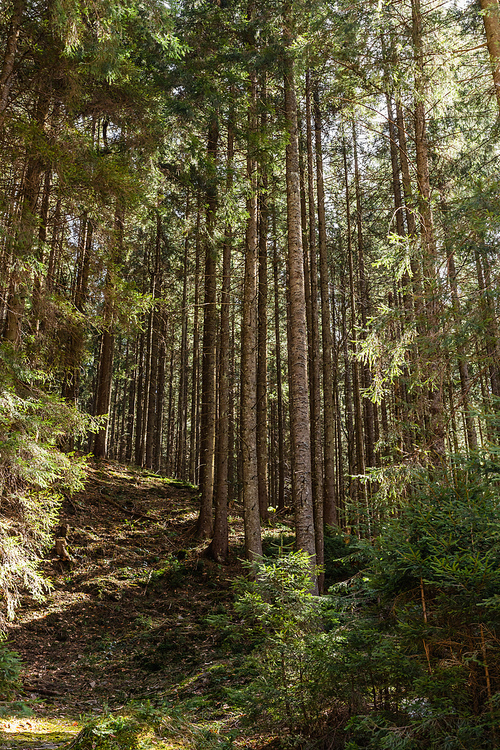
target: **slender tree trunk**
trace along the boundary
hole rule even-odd
[[[159,299],[161,295],[161,269],[160,265],[161,259],[161,217],[157,211],[157,220],[153,283],[153,308],[151,312],[151,348],[148,391],[148,403],[145,448],[145,467],[153,469],[155,437],[158,377],[159,327],[160,326]]]
[[[200,469],[201,503],[197,526],[197,537],[208,538],[212,535],[212,515],[214,480],[215,432],[216,410],[216,390],[215,386],[217,321],[216,294],[216,261],[217,255],[214,236],[217,206],[217,178],[215,173],[219,133],[217,117],[213,115],[208,134],[207,154],[212,172],[208,177],[206,200],[207,204],[206,217],[205,271],[204,320],[202,356],[202,388],[200,434]]]
[[[307,156],[307,187],[309,230],[309,257],[311,305],[311,363],[310,367],[311,413],[312,473],[315,531],[316,555],[316,564],[323,567],[324,559],[324,508],[321,411],[320,348],[318,297],[318,273],[316,239],[316,210],[314,192],[314,172],[312,130],[312,101],[310,75],[309,70],[306,75],[306,134]],[[321,573],[318,577],[318,586],[321,594],[325,575]]]
[[[153,340],[154,336],[154,307],[149,311],[148,322],[148,327],[145,342],[144,370],[143,387],[142,421],[141,426],[141,437],[139,449],[139,466],[145,466],[146,456],[146,448],[148,441],[149,401],[151,381]],[[157,280],[154,270],[152,271],[150,281],[150,294],[154,300]]]
[[[84,330],[81,319],[77,318],[69,323],[69,329],[66,333],[65,340],[65,370],[62,391],[63,398],[72,403],[76,404],[78,396],[80,375],[81,360],[84,343]],[[74,299],[74,307],[80,315],[84,312],[87,301],[93,236],[93,226],[86,216],[82,217],[81,236],[81,251],[77,271]]]
[[[133,439],[135,420],[136,399],[137,391],[138,368],[139,338],[139,334],[136,338],[134,346],[134,365],[129,377],[128,406],[128,412],[126,436],[125,459],[126,463],[131,463],[133,454]]]
[[[199,322],[199,286],[200,264],[201,248],[200,235],[201,213],[201,200],[199,195],[198,197],[195,250],[194,306],[193,321],[193,332],[191,394],[190,423],[190,452],[189,479],[192,484],[197,484],[198,480],[198,467],[199,453],[198,449],[199,421]]]
[[[360,391],[359,365],[357,358],[356,308],[355,279],[353,260],[351,226],[351,215],[346,148],[344,140],[343,148],[346,200],[347,245],[349,284],[349,295],[351,319],[351,325],[349,336],[352,342],[353,351],[352,364],[352,386],[354,413],[354,427],[355,435],[356,475],[365,475],[365,463],[363,429],[362,410]],[[358,479],[353,479],[356,499],[365,495],[364,488]]]
[[[431,369],[429,373],[433,381],[428,393],[429,408],[425,411],[429,414],[427,437],[432,462],[439,462],[443,459],[445,450],[444,441],[443,368],[439,329],[439,307],[437,273],[436,268],[437,250],[431,204],[431,198],[425,106],[426,82],[425,77],[422,20],[420,0],[412,0],[412,31],[415,67],[415,136],[417,183],[419,195],[418,200],[425,275],[425,319],[423,323],[426,333],[426,357]]]
[[[268,201],[268,182],[266,156],[260,162],[259,225],[258,274],[258,333],[257,356],[257,467],[260,516],[263,521],[268,520],[268,425],[267,414],[268,408],[267,385],[267,299],[268,291],[267,268]],[[261,131],[265,136],[267,127],[267,115],[265,111],[261,116]],[[261,88],[261,100],[266,104],[266,86],[264,78]]]
[[[145,333],[140,334],[137,371],[138,369],[136,396],[136,416],[135,421],[136,425],[135,436],[135,443],[134,458],[136,466],[141,466],[142,460],[142,454],[141,447],[143,443],[142,437],[143,433],[143,414],[144,392],[144,360],[145,338]]]
[[[466,430],[467,442],[469,450],[475,450],[477,447],[477,436],[473,418],[471,413],[469,400],[470,384],[469,372],[467,359],[463,344],[457,339],[456,350],[460,381],[461,393],[461,400]],[[454,257],[454,250],[448,247],[447,250],[447,263],[448,279],[452,296],[452,304],[453,314],[457,328],[461,325],[463,318],[461,310],[457,279],[457,274]],[[447,207],[444,195],[441,195],[441,210],[443,217],[446,217]]]
[[[159,319],[159,350],[158,365],[157,388],[157,397],[154,432],[155,436],[154,443],[154,452],[153,467],[155,471],[160,472],[162,468],[163,421],[164,411],[165,387],[166,340],[167,326],[163,309],[160,309]]]
[[[334,525],[338,523],[338,516],[336,504],[335,481],[335,429],[334,384],[336,378],[337,366],[333,356],[333,340],[330,307],[329,279],[325,209],[325,199],[323,173],[322,128],[319,94],[316,86],[314,93],[315,152],[316,160],[316,173],[319,251],[319,261],[321,304],[321,324],[323,359],[324,440],[324,521],[326,525]]]
[[[491,295],[486,283],[484,271],[479,251],[476,249],[475,253],[476,269],[478,281],[478,286],[481,293],[480,308],[482,315],[482,321],[484,328],[484,336],[490,380],[491,392],[495,397],[500,397],[500,357],[498,347],[499,336],[498,335],[498,326],[495,311],[491,299]]]
[[[282,369],[281,348],[280,316],[279,293],[280,289],[279,276],[279,267],[276,231],[276,207],[273,202],[273,270],[274,292],[274,321],[275,343],[276,377],[277,403],[277,437],[278,449],[277,453],[278,463],[278,472],[277,507],[279,511],[283,511],[285,507],[285,467],[284,444],[284,422],[283,399]]]
[[[22,181],[19,217],[14,230],[16,242],[15,260],[11,263],[9,288],[6,307],[7,313],[2,336],[4,340],[9,341],[17,348],[21,340],[22,321],[24,316],[27,288],[26,275],[19,261],[27,258],[32,250],[37,226],[36,210],[39,196],[41,177],[44,170],[44,164],[39,149],[31,149],[31,143],[27,143],[27,165]],[[40,90],[34,110],[33,120],[39,130],[43,133],[46,127],[51,101],[47,86],[41,83]]]
[[[347,434],[347,451],[349,482],[349,497],[352,503],[358,502],[358,483],[354,476],[357,472],[356,467],[356,439],[354,423],[353,390],[351,371],[351,358],[349,354],[348,342],[350,337],[347,321],[347,301],[345,291],[347,285],[346,281],[341,286],[342,312],[342,340],[344,364],[344,383],[345,415]],[[353,520],[346,518],[348,524]]]
[[[214,534],[208,551],[216,561],[221,563],[226,560],[228,553],[228,508],[229,422],[229,395],[230,347],[230,307],[232,232],[231,225],[226,225],[223,250],[222,285],[221,295],[219,371],[219,412],[218,417],[216,459],[217,463],[215,495],[215,509]],[[233,179],[232,175],[234,150],[234,140],[232,119],[230,115],[228,126],[227,171],[226,189],[229,194],[232,188]]]
[[[15,60],[20,30],[26,4],[26,0],[14,0],[12,13],[4,58],[0,75],[0,130],[5,122],[7,105],[8,106],[10,90],[13,79]]]
[[[186,479],[186,458],[187,448],[186,444],[187,428],[187,396],[188,374],[187,329],[188,323],[187,300],[188,266],[189,234],[186,232],[184,244],[183,275],[182,307],[181,312],[181,340],[180,363],[180,376],[178,400],[178,414],[179,430],[176,465],[177,469],[176,472],[178,477]],[[185,221],[187,226],[190,215],[190,202],[188,193],[186,200],[186,208]]]
[[[96,392],[96,401],[95,416],[108,415],[110,408],[112,381],[114,347],[115,289],[114,276],[116,259],[122,257],[123,230],[123,211],[117,207],[115,214],[114,246],[112,251],[107,273],[104,292],[104,310],[103,314],[104,328],[102,335],[98,376]],[[107,458],[107,443],[109,419],[106,417],[99,432],[95,435],[94,448],[94,454],[96,458]]]
[[[365,270],[364,249],[362,222],[361,188],[358,162],[357,137],[355,125],[353,120],[352,126],[356,207],[357,243],[357,261],[359,285],[359,303],[362,332],[361,336],[364,337],[367,325],[367,321],[370,311],[370,303],[368,287]],[[375,420],[374,405],[370,398],[364,397],[362,402],[364,418],[365,457],[367,466],[375,466],[374,446]],[[360,369],[361,381],[363,388],[369,387],[371,383],[371,374],[367,364],[363,363]]]

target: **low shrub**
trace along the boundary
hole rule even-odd
[[[17,653],[8,649],[5,640],[0,640],[0,695],[2,700],[8,699],[19,685],[19,677],[22,666],[21,659]]]

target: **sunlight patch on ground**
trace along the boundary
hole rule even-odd
[[[42,748],[46,750],[59,747],[63,743],[68,742],[78,733],[81,728],[80,722],[72,718],[57,717],[29,718],[20,718],[10,717],[0,721],[0,750],[20,750],[32,748]]]

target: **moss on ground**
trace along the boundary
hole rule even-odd
[[[52,717],[48,716],[40,717],[33,716],[27,717],[13,715],[0,718],[0,750],[51,750],[51,748],[59,748],[70,742],[78,733],[81,729],[81,722],[73,717],[56,716]],[[13,710],[13,714],[19,713]]]

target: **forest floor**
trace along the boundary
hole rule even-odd
[[[227,565],[219,565],[203,555],[206,543],[200,544],[194,537],[197,508],[196,488],[113,462],[91,464],[85,490],[65,501],[60,523],[67,524],[68,550],[74,562],[62,562],[53,554],[44,563],[44,571],[54,587],[42,604],[25,598],[9,634],[9,647],[19,653],[23,661],[22,690],[15,702],[0,702],[0,750],[64,748],[90,718],[118,712],[133,701],[169,704],[178,713],[179,737],[173,729],[165,748],[191,748],[188,739],[200,724],[205,732],[232,735],[236,747],[261,747],[272,738],[244,736],[238,739],[238,715],[224,703],[224,686],[228,680],[238,683],[238,659],[225,648],[217,631],[206,621],[209,616],[226,612],[233,604],[232,580],[242,573],[243,531],[238,509],[232,509],[231,556]],[[280,531],[269,529],[268,540]]]

